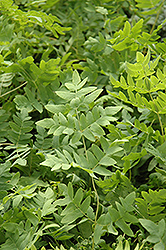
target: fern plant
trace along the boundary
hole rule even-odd
[[[165,187],[166,165],[165,148],[166,143],[165,118],[166,109],[165,80],[166,70],[165,66],[164,11],[165,5],[164,1],[125,1],[119,0],[111,1],[65,1],[1,0],[0,5],[1,20],[0,29],[0,159],[0,249],[38,250],[53,249],[68,250],[87,249],[136,250],[147,249],[162,250],[166,248],[165,235]]]

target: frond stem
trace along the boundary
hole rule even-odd
[[[96,189],[94,181],[94,179],[92,176],[92,181],[93,189],[94,189],[97,201],[97,204],[96,211],[94,225],[95,223],[94,228],[94,232],[97,224],[97,220],[99,209],[100,201],[99,200],[99,196]],[[95,245],[94,241],[94,237],[93,235],[92,244],[92,250],[94,250],[94,243]]]
[[[28,83],[26,82],[28,81],[25,82],[19,86],[1,95],[0,94],[0,98],[5,96],[6,95],[7,95],[17,90],[18,89],[19,89]]]
[[[161,11],[162,9],[163,3],[164,5],[165,0],[163,0],[160,8],[158,12],[157,13],[154,23],[150,31],[150,33],[151,35],[154,29],[158,19]]]

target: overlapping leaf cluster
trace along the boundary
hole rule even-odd
[[[166,249],[166,184],[166,118],[166,69],[165,65],[166,51],[165,39],[163,35],[165,28],[164,11],[166,6],[164,0],[140,1],[107,0],[73,1],[44,0],[40,1],[28,0],[1,0],[0,5],[1,22],[0,27],[0,201],[0,250],[44,250],[48,249],[65,250],[89,249],[134,250],[147,249],[162,250]]]

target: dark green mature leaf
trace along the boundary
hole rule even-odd
[[[9,130],[8,135],[9,140],[17,146],[20,145],[25,145],[30,142],[30,138],[32,137],[32,134],[28,133],[33,129],[32,124],[33,126],[33,121],[30,121],[31,117],[28,114],[28,110],[24,108],[22,108],[20,114],[18,111],[17,115],[13,115],[13,123],[12,121],[9,123],[12,130]]]
[[[154,250],[160,249],[159,250],[165,249],[166,245],[166,241],[165,224],[165,220],[163,219],[160,221],[159,222],[157,226],[154,222],[153,222],[149,220],[143,219],[139,219],[139,220],[142,225],[150,234],[147,238],[146,240],[153,243],[157,243],[154,246]]]
[[[114,222],[116,226],[120,228],[124,233],[130,236],[133,236],[133,233],[130,227],[130,223],[135,224],[133,223],[138,223],[138,220],[135,215],[129,213],[132,212],[135,210],[133,204],[135,200],[135,192],[134,192],[130,194],[125,198],[126,199],[120,198],[122,205],[120,203],[116,202],[115,202],[117,209],[117,211],[115,208],[111,207],[108,208],[109,213],[111,217],[112,222]]]

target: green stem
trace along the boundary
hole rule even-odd
[[[148,90],[150,98],[153,103],[154,106],[156,110],[155,114],[156,113],[158,118],[161,130],[161,132],[163,139],[163,143],[165,140],[164,131],[161,119],[156,105],[150,91],[150,88],[149,91]],[[147,83],[148,79],[146,73],[146,71],[144,71],[145,73],[145,83],[148,89],[148,84]]]
[[[97,204],[95,217],[94,226],[94,232],[96,227],[97,223],[97,219],[98,217],[99,207],[100,203],[99,198],[95,185],[94,179],[92,176],[92,185],[96,196]],[[82,139],[84,147],[85,154],[87,159],[87,161],[89,161],[88,158],[86,146],[85,140],[83,135],[82,134]],[[81,126],[79,118],[77,109],[76,108],[76,113],[77,117],[80,127],[81,130]],[[94,241],[94,237],[93,235],[92,242],[92,250],[94,250],[95,245]]]
[[[158,19],[161,11],[162,9],[163,3],[164,5],[165,0],[163,0],[160,8],[158,12],[157,13],[154,23],[150,31],[150,33],[151,35],[156,25]]]
[[[163,1],[159,10],[157,13],[155,20],[149,34],[153,34],[151,33],[153,32],[156,25],[158,19],[163,5],[165,1],[166,0],[163,0]],[[144,48],[143,53],[144,55],[146,51],[146,48]]]
[[[26,82],[24,82],[24,83],[17,87],[1,95],[0,94],[0,98],[5,96],[6,95],[7,95],[22,87],[28,83]]]
[[[156,106],[154,102],[153,98],[150,92],[149,93],[149,94],[155,108],[156,108],[156,112],[155,112],[157,115],[159,122],[161,130],[162,138],[163,136],[163,141],[165,141],[164,132],[164,131],[161,119]]]
[[[98,194],[95,186],[94,179],[92,176],[92,181],[93,189],[94,189],[97,201],[97,204],[96,211],[94,225],[95,223],[94,228],[94,232],[97,224],[97,220],[99,209],[99,207],[100,203]],[[92,250],[94,250],[94,243],[95,245],[94,241],[94,237],[93,235],[92,244]]]

